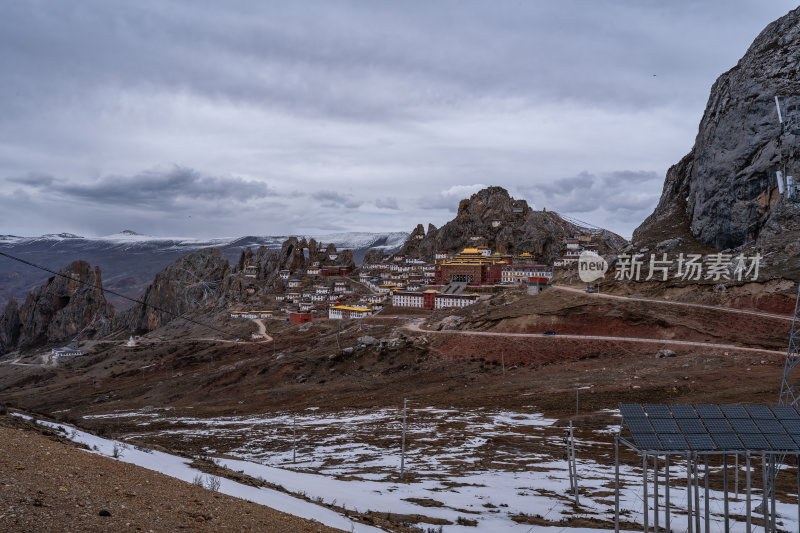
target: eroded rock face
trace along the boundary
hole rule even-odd
[[[16,348],[25,348],[46,343],[69,341],[91,323],[91,333],[103,333],[108,332],[114,312],[113,306],[107,302],[103,293],[101,272],[98,267],[92,268],[86,261],[75,261],[49,280],[37,290],[30,293],[23,304],[18,307],[16,301],[11,301],[0,318],[0,353],[9,351]]]
[[[209,305],[219,299],[224,292],[224,282],[230,268],[227,260],[223,258],[221,249],[207,248],[188,254],[165,268],[155,276],[153,283],[147,288],[141,300],[148,305],[137,304],[121,315],[117,321],[119,326],[132,331],[150,331],[158,328],[183,313]]]
[[[379,263],[384,259],[384,254],[382,250],[378,249],[370,249],[365,255],[363,261],[364,264],[374,264]]]
[[[21,326],[17,301],[11,297],[4,311],[0,316],[0,355],[14,349],[18,342]]]
[[[719,249],[733,248],[758,239],[763,248],[771,244],[763,239],[772,232],[797,231],[800,204],[788,202],[778,194],[775,172],[785,164],[787,172],[800,177],[797,146],[800,141],[800,130],[780,127],[774,97],[780,96],[784,119],[799,119],[800,109],[793,109],[800,101],[800,8],[765,27],[735,67],[720,76],[713,85],[692,151],[668,172],[660,201],[654,212],[634,233],[633,240],[636,246],[645,246],[670,237],[686,237],[685,230],[703,244]],[[666,230],[672,230],[674,235],[666,235]]]

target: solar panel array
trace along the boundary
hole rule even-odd
[[[790,406],[686,404],[619,404],[624,426],[628,427],[636,447],[643,451],[735,451],[739,450],[795,452],[800,451],[800,411]]]

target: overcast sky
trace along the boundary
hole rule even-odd
[[[635,1],[374,2],[160,1],[33,1],[0,3],[0,234],[32,235],[66,231],[94,237],[128,229],[154,235],[211,237],[352,231],[411,230],[418,222],[440,225],[453,217],[458,201],[486,185],[499,185],[539,209],[545,207],[616,231],[627,237],[657,203],[666,170],[690,150],[714,79],[737,63],[759,31],[797,5],[783,0]]]

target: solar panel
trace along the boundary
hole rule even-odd
[[[753,419],[773,419],[775,418],[773,414],[767,406],[759,405],[749,405],[745,407],[750,414]]]
[[[752,450],[770,450],[771,447],[765,438],[760,434],[753,434],[747,433],[738,435],[746,448]]]
[[[800,415],[792,407],[788,406],[771,406],[771,411],[775,414],[776,418],[783,420],[796,420],[800,421]]]
[[[783,434],[766,434],[764,435],[774,449],[779,450],[786,450],[793,451],[798,449],[797,445],[789,435]]]
[[[695,409],[701,418],[705,419],[724,418],[724,415],[720,409],[717,405],[709,404],[698,404],[700,405],[695,405]]]
[[[767,433],[774,434],[785,434],[786,432],[784,428],[781,423],[774,419],[770,420],[761,419],[757,419],[755,422],[757,426],[758,426],[762,433],[767,434]]]
[[[694,410],[692,406],[688,404],[670,404],[670,408],[673,414],[676,419],[697,419],[698,417]]]
[[[733,450],[742,449],[743,445],[739,438],[735,434],[731,433],[716,433],[711,436],[716,443],[718,448],[724,450]]]
[[[661,445],[659,440],[654,433],[640,432],[632,432],[634,442],[639,449],[644,450],[661,450]]]
[[[710,436],[706,434],[691,434],[685,436],[687,442],[690,448],[694,450],[704,450],[715,449],[716,445]]]
[[[728,405],[650,404],[643,406],[631,404],[620,404],[620,411],[636,445],[642,451],[692,451],[735,450],[794,452],[800,451],[800,408],[786,406],[740,405]]]
[[[681,432],[674,419],[666,419],[654,418],[650,420],[653,427],[657,433],[681,433]]]
[[[705,427],[699,419],[691,419],[688,418],[684,419],[678,419],[677,422],[680,428],[684,434],[707,434],[707,431]]]
[[[710,433],[733,433],[733,429],[727,420],[718,418],[711,418],[705,419],[704,417],[703,422]]]
[[[736,405],[721,405],[720,407],[721,409],[728,419],[749,419],[750,417],[746,410],[742,406]]]
[[[685,439],[679,434],[660,434],[659,436],[664,450],[687,450],[687,443]]]
[[[782,419],[781,422],[787,432],[800,434],[800,419],[796,420],[792,419]]]
[[[646,414],[640,405],[636,404],[619,404],[620,412],[625,419],[642,418],[646,418]]]
[[[633,432],[653,432],[653,429],[647,419],[627,419],[626,417],[625,421],[632,433]]]
[[[651,418],[671,419],[673,418],[672,414],[669,410],[666,405],[662,404],[645,404],[645,408],[648,416]]]
[[[760,433],[760,431],[756,425],[752,420],[748,419],[728,419],[735,432],[740,435],[745,434],[753,434]]]

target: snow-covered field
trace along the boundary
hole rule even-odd
[[[329,413],[313,409],[297,414],[211,418],[174,417],[167,408],[113,413],[96,417],[116,418],[137,424],[141,431],[129,437],[162,439],[166,437],[185,442],[203,443],[203,451],[211,456],[225,450],[219,464],[283,487],[289,492],[358,512],[375,511],[397,515],[415,514],[449,522],[442,531],[527,532],[531,531],[580,532],[607,530],[613,521],[614,499],[613,448],[608,442],[609,427],[597,432],[596,438],[577,441],[580,506],[574,507],[560,429],[553,426],[556,421],[537,414],[478,409],[467,411],[427,407],[409,410],[405,480],[399,480],[401,415],[398,410],[382,409]],[[629,524],[642,522],[641,468],[621,466],[623,520]],[[126,453],[124,459],[189,480],[195,475],[184,459],[164,454]],[[686,494],[683,487],[673,485],[671,489],[673,531],[686,531]],[[252,487],[244,489],[225,479],[221,490],[237,496],[244,490],[245,497],[284,510]],[[777,504],[782,529],[797,531],[796,504]],[[712,530],[722,530],[722,493],[711,491]],[[78,432],[79,439],[87,439],[108,456],[114,442]],[[732,515],[744,516],[744,497],[730,501]],[[673,459],[673,480],[685,478],[685,465]],[[293,434],[297,436],[297,461],[292,463]],[[744,523],[733,522],[732,531],[744,531]],[[653,518],[652,493],[649,498],[651,526]],[[756,505],[761,499],[757,489],[752,496]],[[418,528],[432,527],[430,523],[418,522]],[[580,518],[605,521],[593,524]]]

